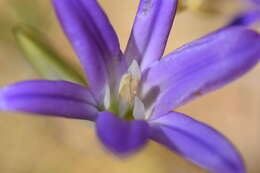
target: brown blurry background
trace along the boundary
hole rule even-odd
[[[107,172],[116,173],[199,173],[206,172],[159,145],[152,142],[141,152],[129,158],[121,160],[107,153],[97,141],[94,130],[81,121],[56,118],[50,118],[13,113],[0,112],[0,173],[103,173]],[[225,88],[203,97],[183,107],[178,110],[211,125],[227,136],[237,147],[241,152],[246,162],[249,173],[260,173],[260,152],[259,148],[260,138],[260,77],[260,66],[258,65],[253,71]],[[23,6],[23,10],[9,2],[16,0],[0,0],[0,86],[23,80],[37,78],[37,76],[13,43],[10,28],[14,25],[21,22],[30,23],[48,35],[54,46],[57,49],[73,63],[78,64],[77,60],[61,30],[53,13],[49,0],[17,0],[18,7]],[[222,0],[219,7],[220,11],[218,15],[202,14],[191,12],[183,12],[177,15],[166,52],[170,51],[211,31],[225,24],[241,7],[233,0]],[[100,0],[111,21],[119,35],[122,47],[124,48],[129,34],[139,0]]]

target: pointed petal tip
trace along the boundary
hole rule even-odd
[[[229,26],[250,26],[256,24],[260,22],[260,10],[258,9],[254,10],[250,9],[250,10],[243,12],[239,14],[233,19],[232,20],[228,25]]]
[[[161,92],[157,100],[155,107],[154,115],[160,115],[168,112],[200,96],[221,88],[242,76],[252,69],[259,62],[260,56],[260,35],[256,31],[239,26],[240,27],[230,27],[219,30],[182,47],[173,52],[152,66],[147,70],[147,74],[143,89],[145,94],[149,92],[152,88],[159,87]]]
[[[49,116],[54,116],[66,118],[79,119],[89,120],[93,121],[98,113],[96,105],[96,101],[93,97],[91,92],[87,89],[79,85],[70,82],[60,81],[35,80],[31,81],[25,81],[10,85],[0,89],[0,111],[25,112],[31,114],[37,114]]]
[[[151,138],[157,142],[167,147],[171,150],[179,154],[194,163],[206,169],[215,173],[246,173],[246,170],[244,162],[241,156],[233,144],[221,134],[217,131],[211,127],[190,117],[180,113],[176,112],[170,112],[170,113],[163,115],[158,118],[151,121],[150,122],[152,130],[151,134]]]
[[[148,124],[146,122],[142,121],[129,121],[122,119],[117,118],[115,115],[109,112],[101,112],[98,116],[96,123],[96,127],[97,135],[101,142],[103,143],[107,150],[108,150],[114,154],[120,156],[126,156],[134,153],[141,149],[143,147],[144,147],[148,140],[148,138],[150,134],[150,128]]]
[[[177,7],[177,0],[167,0],[163,1],[159,0],[140,0],[139,6],[132,29],[131,35],[128,42],[127,47],[125,51],[125,55],[129,64],[135,59],[139,62],[141,62],[141,70],[146,69],[150,65],[156,60],[160,58],[163,54],[168,38],[169,33],[171,29]]]
[[[0,88],[0,111],[4,109],[5,108],[4,95],[3,90],[4,92],[4,88]]]

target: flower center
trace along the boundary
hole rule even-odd
[[[122,118],[129,120],[138,119],[144,119],[145,112],[145,108],[143,103],[138,96],[139,84],[139,83],[141,79],[141,71],[139,66],[137,62],[133,60],[133,62],[129,67],[128,72],[122,76],[122,78],[120,82],[119,88],[117,96],[111,96],[110,93],[110,89],[107,85],[104,101],[104,105],[106,109]]]

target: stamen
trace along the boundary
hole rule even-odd
[[[123,76],[121,81],[120,84],[119,91],[119,95],[120,97],[128,102],[128,104],[133,104],[134,97],[137,95],[138,84],[141,78],[141,71],[139,66],[137,62],[137,61],[134,60],[132,64],[130,66],[128,70],[128,73]]]
[[[138,85],[141,78],[141,71],[137,61],[134,60],[128,69],[128,73],[124,75],[123,76],[120,83],[119,90],[119,115],[121,116],[125,116],[125,115],[129,110],[134,111],[133,109],[134,107],[135,111],[136,116],[142,119],[144,118],[140,116],[142,116],[142,112],[144,112],[144,106],[140,99],[137,97],[138,91]],[[137,98],[139,99],[137,100],[136,98]]]
[[[132,86],[131,88],[132,79],[130,74],[125,74],[125,76],[124,74],[120,83],[119,91],[119,95],[121,98],[129,103],[131,103],[132,99]]]
[[[119,116],[122,117],[125,115],[129,106],[129,104],[126,100],[122,99],[120,99],[119,106]]]

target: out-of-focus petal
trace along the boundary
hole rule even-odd
[[[150,65],[154,61],[162,57],[166,44],[170,30],[172,25],[176,10],[177,6],[177,0],[140,0],[140,4],[135,20],[131,34],[125,53],[128,63],[131,64],[134,59],[141,64],[141,68],[144,69]]]
[[[254,3],[256,4],[254,5],[260,5],[260,0],[246,0]]]
[[[121,53],[117,36],[108,20],[108,19],[96,0],[53,0],[57,15],[63,28],[65,32],[72,44],[76,52],[80,59],[88,78],[88,80],[90,87],[98,97],[104,93],[105,85],[107,81],[112,75],[116,74],[119,69],[122,59]]]
[[[258,22],[260,22],[260,10],[258,9],[254,9],[256,10],[249,10],[238,15],[232,20],[228,26],[238,26],[240,25],[245,26],[249,26],[254,24]]]
[[[201,166],[210,171],[217,173],[245,173],[245,169],[244,164],[239,154],[233,145],[222,135],[218,132],[212,128],[185,115],[174,112],[166,114],[157,119],[150,121],[151,129],[152,127],[151,137],[153,140],[165,146],[181,155],[192,162]]]
[[[48,41],[43,37],[42,33],[29,26],[25,25],[21,25],[14,28],[13,32],[18,46],[20,47],[26,58],[37,72],[43,77],[50,80],[65,80],[81,84],[87,84],[82,76],[78,74],[77,70],[63,59],[50,45]]]
[[[149,91],[158,90],[159,95],[155,105],[154,115],[159,115],[164,114],[185,103],[199,96],[222,87],[244,74],[257,64],[260,57],[260,35],[254,31],[240,27],[230,27],[209,35],[191,43],[170,54],[157,63],[156,63],[148,70],[143,80],[144,84],[142,92],[149,96]]]
[[[98,116],[96,123],[97,134],[102,143],[104,144],[107,149],[116,154],[123,155],[131,153],[136,151],[142,147],[146,144],[150,133],[150,128],[148,124],[144,121],[140,120],[130,121],[122,119],[120,119],[113,114],[109,112],[101,112]]]
[[[72,83],[63,81],[56,81],[37,80],[33,81],[29,81],[21,82],[11,85],[5,87],[0,89],[0,111],[15,111],[48,115],[69,118],[82,119],[91,120],[95,120],[96,116],[98,113],[97,106],[97,102],[94,98],[91,92],[87,89],[77,84]]]

